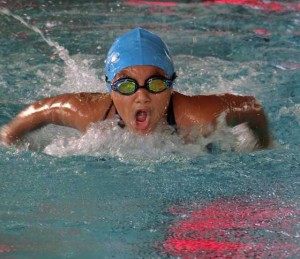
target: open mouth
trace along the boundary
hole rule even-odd
[[[143,130],[148,128],[149,126],[149,112],[145,110],[138,110],[135,115],[136,126],[138,129],[142,129]]]

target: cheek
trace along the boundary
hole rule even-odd
[[[161,98],[156,98],[154,102],[154,106],[157,107],[157,112],[160,114],[164,114],[165,112],[168,108],[171,96],[171,93],[167,93],[161,96],[159,97]]]
[[[111,97],[116,108],[121,117],[123,117],[127,114],[128,110],[131,110],[131,106],[132,102],[130,98],[122,96],[116,93],[112,93]]]

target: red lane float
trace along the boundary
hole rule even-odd
[[[172,7],[177,6],[177,3],[175,2],[170,2],[154,1],[149,1],[133,0],[129,0],[125,1],[125,3],[135,5],[150,5],[157,6]]]
[[[273,201],[253,201],[249,200],[219,200],[208,204],[200,208],[195,208],[190,212],[191,208],[174,207],[170,211],[181,219],[169,228],[167,238],[163,245],[163,253],[172,256],[184,258],[264,258],[283,258],[300,255],[300,241],[296,228],[300,221],[300,210],[286,204]]]
[[[238,5],[245,6],[253,8],[260,9],[267,11],[274,12],[296,11],[300,11],[300,3],[292,2],[282,2],[258,0],[206,0],[201,3],[208,4],[221,4]],[[126,3],[124,4],[138,5],[149,5],[153,6],[172,7],[176,6],[179,4],[177,2],[167,1],[169,2],[159,1],[152,1],[132,0],[128,0],[124,2]],[[191,3],[194,4],[196,3]]]

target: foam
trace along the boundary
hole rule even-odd
[[[118,126],[117,120],[109,120],[94,124],[85,134],[81,136],[60,135],[54,139],[44,148],[44,152],[50,155],[59,157],[76,155],[85,155],[101,157],[115,157],[122,161],[155,161],[159,162],[168,161],[174,159],[191,159],[208,153],[207,146],[213,144],[214,148],[213,152],[235,151],[240,152],[245,152],[252,151],[256,143],[256,139],[244,123],[233,128],[225,126],[223,117],[221,115],[217,129],[208,137],[195,137],[192,142],[186,143],[186,140],[178,134],[172,134],[174,130],[167,125],[161,124],[155,132],[146,136],[141,136],[131,132],[125,128],[123,129]]]

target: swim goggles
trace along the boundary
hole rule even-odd
[[[140,88],[146,88],[148,92],[153,93],[159,93],[164,91],[167,89],[172,87],[173,81],[175,79],[175,75],[171,80],[161,76],[155,76],[148,78],[144,86],[139,86],[136,80],[129,78],[122,78],[114,82],[110,82],[108,81],[106,82],[111,83],[111,89],[123,95],[131,95],[135,93]]]

